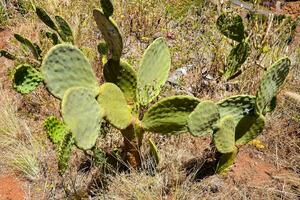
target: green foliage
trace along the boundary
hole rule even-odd
[[[272,99],[276,96],[279,89],[285,80],[289,72],[291,61],[287,58],[283,58],[274,63],[267,71],[263,77],[259,88],[257,92],[256,109],[258,113],[265,114],[266,112],[266,107],[271,104]]]
[[[111,1],[112,0],[100,0],[101,5],[104,15],[108,18],[112,15],[113,15],[114,10],[113,5]]]
[[[223,154],[220,159],[218,163],[217,169],[216,172],[219,173],[226,173],[231,167],[234,163],[235,159],[237,156],[238,152],[238,148],[235,147],[235,148],[232,152]]]
[[[5,50],[0,50],[0,57],[4,57],[11,60],[15,60],[16,58],[16,56],[12,54]]]
[[[176,134],[188,131],[187,126],[187,120],[190,114],[196,107],[199,103],[199,99],[189,96],[174,96],[172,97],[168,97],[159,101],[148,109],[144,116],[142,120],[142,125],[145,130],[159,133],[164,134]]]
[[[71,28],[67,22],[60,16],[55,16],[55,19],[58,25],[59,29],[59,31],[58,32],[63,41],[66,42],[74,43],[74,39],[73,34]]]
[[[148,47],[143,56],[140,67],[138,72],[137,81],[137,96],[138,102],[142,105],[146,105],[152,101],[160,92],[161,87],[164,85],[168,77],[168,74],[171,66],[171,62],[170,53],[167,44],[163,38],[158,38]]]
[[[58,166],[60,174],[62,174],[67,170],[70,157],[72,149],[72,147],[74,143],[72,136],[72,135],[66,125],[55,117],[51,117],[47,118],[44,123],[44,126],[46,130],[46,132],[51,141],[55,146],[58,156]]]
[[[29,48],[33,55],[37,60],[40,60],[41,56],[41,52],[40,47],[36,44],[33,43],[29,40],[18,34],[14,34],[15,39],[19,41],[20,43],[24,45],[28,48]]]
[[[93,12],[94,18],[96,22],[98,27],[102,34],[105,40],[108,45],[113,61],[114,60],[118,61],[120,58],[122,53],[123,47],[123,41],[119,30],[117,26],[114,21],[110,18],[108,18],[104,15],[102,11],[95,9]]]
[[[92,67],[87,59],[81,51],[77,48],[71,45],[67,44],[60,44],[50,49],[50,50],[45,57],[42,64],[42,71],[44,75],[46,85],[49,90],[52,94],[58,98],[62,99],[64,94],[69,88],[76,87],[83,87],[91,89],[94,93],[96,97],[99,87],[95,76]]]
[[[35,90],[38,86],[43,80],[42,74],[30,65],[28,64],[22,64],[17,66],[14,72],[13,79],[13,85],[16,90],[17,91],[22,94],[27,94]]]
[[[211,134],[213,133],[213,129],[215,126],[220,117],[218,107],[214,102],[210,101],[204,101],[200,103],[199,103],[192,113],[189,116],[188,121],[188,125],[189,131],[192,135],[197,136],[199,136],[207,134]]]
[[[216,131],[214,134],[214,142],[216,147],[219,152],[224,153],[229,153],[234,151],[236,147],[235,146],[235,124],[234,119],[231,115],[223,117],[218,124]]]
[[[53,45],[56,45],[61,43],[61,41],[59,39],[58,35],[55,33],[50,32],[46,32],[46,34],[45,34],[48,39],[51,39]]]
[[[94,92],[86,88],[78,87],[73,87],[67,90],[62,101],[62,114],[64,121],[73,134],[76,143],[78,147],[85,150],[90,149],[95,145],[98,135],[100,131],[100,127],[102,120],[102,115],[103,111],[95,99]]]
[[[227,59],[226,67],[225,71],[224,76],[227,80],[230,79],[236,75],[239,71],[242,65],[246,60],[249,54],[250,47],[249,46],[248,42],[242,42],[232,49]]]
[[[122,91],[123,92],[128,103],[130,105],[134,104],[135,101],[136,103],[136,94],[137,80],[137,76],[135,71],[131,65],[124,61],[123,60],[117,61],[111,59],[104,65],[103,74],[106,82],[110,82],[116,84]]]
[[[36,7],[36,13],[40,20],[43,22],[49,27],[55,31],[58,31],[58,28],[54,22],[48,14],[44,9],[40,7]]]
[[[104,112],[103,117],[104,117],[113,125],[119,129],[124,129],[128,127],[131,123],[133,119],[132,115],[123,93],[120,89],[119,87],[112,83],[104,83],[100,88],[99,94],[97,98],[99,104],[101,108],[103,108]]]
[[[238,42],[242,42],[242,41],[245,37],[244,27],[242,18],[237,14],[233,13],[224,13],[220,15],[217,21],[217,27],[221,33],[225,35],[227,37]]]
[[[155,164],[158,164],[160,160],[160,158],[158,150],[154,142],[149,138],[148,142],[149,142],[150,149],[150,153],[153,158],[154,158]]]

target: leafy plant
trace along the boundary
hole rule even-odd
[[[280,87],[283,83],[288,75],[291,64],[289,58],[283,58],[274,63],[267,71],[262,79],[258,90],[256,96],[242,95],[230,97],[217,103],[206,101],[201,102],[189,116],[188,123],[189,131],[195,136],[200,136],[205,134],[209,134],[212,136],[214,145],[216,148],[222,155],[217,166],[216,171],[220,173],[225,172],[229,169],[234,162],[235,157],[237,156],[239,147],[248,143],[257,137],[263,130],[265,123],[265,115],[274,109],[274,99],[276,96]]]

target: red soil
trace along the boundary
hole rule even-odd
[[[18,180],[13,176],[3,176],[5,177],[0,177],[0,200],[24,200],[25,198],[25,194],[22,188],[22,182]]]

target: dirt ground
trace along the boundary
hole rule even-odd
[[[23,188],[22,189],[23,182],[19,180],[13,175],[9,175],[7,176],[0,176],[0,200],[24,200],[25,198],[25,194]]]

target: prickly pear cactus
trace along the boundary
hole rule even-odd
[[[60,16],[55,16],[55,19],[57,23],[59,28],[58,32],[60,36],[64,42],[69,42],[73,44],[74,43],[74,39],[72,30],[69,24]]]
[[[16,58],[16,56],[12,54],[5,50],[0,50],[0,57],[4,57],[11,60],[15,60]]]
[[[227,59],[226,67],[225,71],[224,76],[227,80],[231,78],[236,74],[237,74],[240,69],[242,65],[246,60],[249,54],[250,47],[249,46],[248,42],[242,42],[232,49]]]
[[[238,146],[246,144],[257,137],[263,130],[265,123],[265,118],[263,115],[257,116],[259,115],[256,115],[252,116],[247,116],[242,119],[241,120],[237,126],[236,129],[236,137],[235,135],[236,141],[236,145],[238,145]]]
[[[104,15],[108,18],[113,14],[114,10],[113,5],[111,1],[112,0],[100,0],[101,5]]]
[[[152,106],[148,110],[145,114],[142,120],[142,125],[145,130],[165,134],[177,134],[183,132],[188,132],[187,125],[187,120],[190,114],[196,107],[199,103],[199,99],[189,96],[173,96],[175,97],[170,97],[163,99]]]
[[[18,66],[17,66],[14,72],[13,81],[13,86],[16,90],[18,92],[22,94],[27,94],[35,90],[38,86],[43,80],[42,74],[30,65],[28,64],[22,64]]]
[[[71,45],[67,44],[60,44],[50,49],[50,50],[45,57],[42,64],[42,72],[44,76],[46,85],[49,90],[52,94],[58,98],[62,99],[66,90],[73,87],[83,87],[88,88],[93,91],[95,96],[98,94],[98,89],[99,87],[95,75],[89,62],[82,52],[77,48]]]
[[[100,91],[97,100],[104,112],[103,116],[113,125],[117,128],[120,129],[124,129],[130,125],[133,119],[130,109],[122,92],[115,84],[111,83],[105,83],[100,87]]]
[[[152,139],[149,138],[148,142],[149,142],[150,149],[150,153],[153,158],[154,158],[155,164],[158,164],[160,160],[160,158],[157,146],[155,144],[152,140]]]
[[[105,65],[103,70],[103,74],[106,82],[110,82],[116,84],[122,91],[129,105],[135,104],[133,103],[136,102],[136,98],[137,78],[136,73],[132,66],[123,60],[117,61],[110,59]]]
[[[95,145],[98,136],[100,132],[100,128],[102,120],[102,115],[103,111],[96,100],[94,94],[94,92],[86,88],[77,87],[73,87],[68,89],[65,94],[62,101],[62,114],[64,121],[72,133],[76,143],[78,147],[85,150],[90,149]]]
[[[224,154],[225,153],[229,153],[234,151],[236,147],[235,146],[235,124],[233,116],[224,116],[226,117],[222,118],[218,124],[216,132],[214,134],[214,142],[216,147],[218,151]]]
[[[222,118],[228,115],[232,116],[235,118],[234,119],[236,126],[239,122],[244,116],[251,115],[254,113],[255,107],[255,96],[245,95],[240,95],[236,96],[233,96],[223,100],[218,103],[218,107],[220,112],[220,117]]]
[[[216,172],[221,174],[224,173],[225,173],[230,170],[231,167],[234,163],[235,159],[237,156],[238,152],[238,148],[235,147],[235,148],[232,152],[228,153],[222,155],[218,164]]]
[[[214,102],[210,101],[202,101],[202,102],[198,104],[194,111],[189,115],[188,121],[188,125],[189,131],[192,135],[197,136],[199,136],[207,134],[211,134],[213,133],[213,129],[215,126],[220,117],[218,107]]]
[[[33,43],[29,40],[18,34],[14,34],[15,39],[17,40],[24,45],[29,48],[33,55],[37,60],[39,60],[41,56],[40,53],[41,53],[40,49],[37,45]]]
[[[266,112],[266,107],[271,104],[272,99],[276,96],[279,89],[285,80],[289,72],[291,61],[287,58],[282,58],[273,64],[267,71],[263,77],[259,88],[256,95],[256,112],[263,114],[267,113]]]
[[[123,41],[119,30],[116,24],[115,23],[111,18],[107,18],[103,12],[97,9],[96,8],[93,12],[94,18],[96,22],[98,27],[102,34],[109,48],[112,55],[112,59],[116,60],[116,61],[120,60],[123,48]]]
[[[58,28],[54,22],[45,10],[40,7],[36,7],[36,13],[37,15],[40,19],[42,21],[48,26],[52,29],[56,31],[58,31]]]
[[[222,34],[231,39],[236,41],[241,42],[245,37],[244,27],[242,18],[237,14],[233,13],[222,13],[217,20],[217,27]]]
[[[138,102],[142,105],[146,105],[152,101],[159,93],[162,87],[165,83],[168,77],[168,75],[171,65],[171,61],[169,49],[164,39],[162,38],[158,38],[148,47],[143,56],[140,67],[138,71],[137,82],[137,96]]]
[[[62,43],[61,42],[57,34],[55,33],[50,32],[46,32],[46,34],[45,34],[47,38],[51,40],[52,44],[55,45]]]

